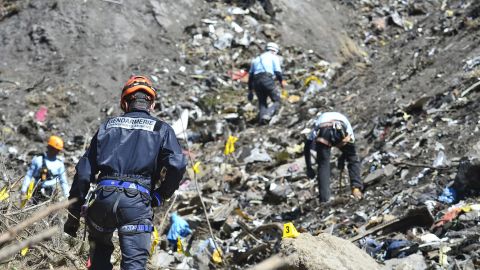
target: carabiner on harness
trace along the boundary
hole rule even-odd
[[[81,207],[80,216],[86,218],[88,210],[88,208],[92,205],[95,200],[95,198],[92,196],[94,195],[97,188],[95,187],[97,186],[92,184],[85,198],[85,202],[84,203]],[[93,199],[91,198],[93,197]]]

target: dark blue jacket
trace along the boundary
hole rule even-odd
[[[91,183],[95,183],[104,179],[115,179],[134,182],[143,186],[150,190],[158,192],[162,198],[169,198],[178,187],[185,171],[187,162],[173,130],[169,125],[144,111],[133,111],[120,116],[109,119],[102,124],[92,140],[89,148],[77,164],[73,183],[70,192],[70,199],[77,198],[77,202],[69,208],[74,212],[80,211],[80,207],[83,203]],[[166,168],[166,176],[160,187],[156,188],[163,168]]]

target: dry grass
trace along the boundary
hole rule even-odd
[[[0,0],[0,21],[10,16],[19,12],[20,8],[20,4],[18,2],[20,1],[12,0]]]
[[[339,42],[340,46],[338,54],[339,59],[341,59],[341,62],[345,63],[350,62],[359,62],[367,56],[367,53],[354,41],[344,33],[340,33],[337,38]]]
[[[10,197],[0,202],[0,238],[3,239],[0,245],[0,257],[4,258],[0,263],[0,269],[57,269],[61,267],[65,267],[69,269],[80,268],[83,263],[80,262],[86,259],[86,249],[80,250],[81,241],[69,237],[64,234],[61,229],[66,218],[66,210],[50,210],[52,206],[58,208],[56,201],[55,196],[51,199],[38,204],[28,203],[22,210],[20,207],[19,190],[24,176],[8,168],[7,163],[7,157],[0,155],[0,170],[2,170],[2,175],[1,187],[8,187]],[[22,248],[22,243],[30,243],[28,252],[23,257],[18,250]],[[36,216],[40,218],[31,219]],[[42,233],[46,235],[41,236]]]

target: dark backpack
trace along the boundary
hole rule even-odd
[[[39,171],[39,179],[42,181],[44,181],[52,179],[57,176],[56,174],[55,176],[47,166],[46,163],[46,155],[44,154],[42,154],[42,166]]]

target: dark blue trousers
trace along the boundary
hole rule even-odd
[[[280,97],[276,88],[275,83],[273,79],[271,74],[267,73],[261,73],[254,76],[253,86],[258,99],[259,105],[259,120],[261,124],[264,121],[269,120],[276,113],[280,106]],[[269,108],[268,103],[268,97],[272,100],[273,103]]]
[[[330,173],[331,175],[330,165],[331,147],[320,143],[316,143],[317,160],[318,168],[317,177],[319,189],[319,198],[321,202],[327,202],[330,198],[331,194],[330,185]],[[346,145],[340,148],[343,157],[341,157],[346,159],[349,176],[351,182],[351,186],[363,189],[363,184],[361,180],[360,169],[360,161],[358,156],[356,150],[354,143],[347,143]]]
[[[117,228],[120,242],[120,247],[122,254],[121,269],[146,269],[146,263],[149,256],[150,242],[150,238],[151,232],[145,231],[124,231],[125,225],[152,225],[153,212],[150,204],[150,200],[139,192],[135,190],[131,191],[117,191],[109,188],[97,191],[97,195],[95,200],[88,210],[88,221],[90,251],[91,269],[113,269],[110,260],[114,247],[112,240],[113,231]]]

